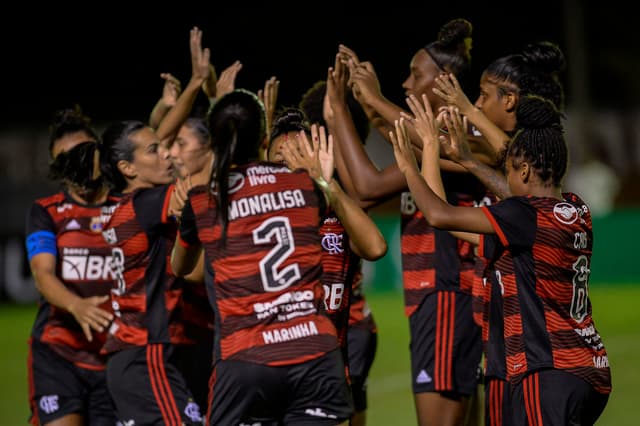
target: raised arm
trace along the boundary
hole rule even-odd
[[[304,167],[318,183],[325,193],[332,208],[349,236],[351,249],[359,256],[367,260],[377,260],[387,252],[387,245],[385,240],[377,226],[358,204],[344,192],[336,180],[332,178],[334,170],[333,139],[331,135],[327,138],[324,127],[319,128],[314,124],[311,129],[312,143],[309,142],[304,132],[300,132],[295,144],[287,145],[284,151],[285,157],[290,167]]]
[[[353,85],[353,81],[349,78],[348,85],[351,89],[355,99],[359,102],[370,122],[372,127],[377,130],[386,137],[387,133],[392,128],[382,116],[373,108],[368,105],[364,100],[357,86]],[[339,51],[336,58],[345,66],[359,64],[360,61],[356,53],[351,49],[346,46],[341,44],[339,47]]]
[[[208,78],[210,71],[210,50],[201,48],[202,31],[195,27],[190,32],[190,48],[192,68],[192,76],[187,86],[177,100],[176,104],[166,115],[156,131],[158,137],[165,146],[170,146],[177,135],[180,128],[187,119],[203,83]]]
[[[493,151],[493,156],[496,157],[497,153],[501,152],[503,148],[510,138],[505,132],[488,119],[484,113],[479,108],[475,107],[464,93],[456,77],[452,74],[446,74],[435,78],[436,85],[433,89],[433,92],[443,99],[449,105],[457,107],[462,115],[463,115],[476,127],[489,143]]]
[[[216,98],[217,94],[217,82],[218,84],[217,74],[214,66],[210,62],[208,66],[209,68],[209,73],[207,78],[202,84],[201,89],[209,99]]]
[[[450,137],[441,140],[441,149],[447,157],[458,163],[479,179],[488,190],[495,194],[498,198],[503,199],[512,195],[504,176],[499,173],[494,169],[478,160],[472,153],[467,140],[466,129],[456,128],[450,132]],[[455,122],[461,122],[460,113],[456,107],[450,109],[449,117],[457,117],[455,121],[450,124],[454,125]]]
[[[404,109],[385,98],[380,91],[380,85],[372,64],[368,62],[357,62],[357,56],[349,49],[341,45],[340,48],[341,60],[348,65],[353,93],[364,108],[375,111],[375,116],[384,120],[386,125],[376,125],[386,140],[390,131],[394,130],[393,123],[400,118],[402,113],[408,113]],[[443,158],[440,163],[441,170],[460,173],[467,171],[463,167],[456,163]],[[408,128],[408,134],[414,147],[414,152],[419,155],[422,145],[422,140],[413,128]],[[479,160],[489,163],[493,163],[494,157],[485,155],[483,146],[479,144],[477,148]]]
[[[220,76],[217,81],[216,88],[216,98],[219,98],[232,91],[235,89],[235,81],[239,72],[243,67],[242,63],[238,59],[235,62],[221,72]]]
[[[441,176],[440,165],[440,140],[447,138],[439,132],[445,116],[449,111],[443,111],[435,118],[427,97],[423,93],[421,102],[412,94],[407,100],[408,105],[413,115],[412,117],[404,114],[405,122],[412,126],[423,140],[422,161],[421,174],[433,192],[441,199],[445,201],[447,200]],[[479,244],[479,235],[477,234],[455,231],[449,231],[455,237],[467,241],[475,245]],[[398,121],[396,124],[396,134],[401,131]]]
[[[181,84],[179,80],[169,73],[161,73],[160,76],[164,81],[162,95],[155,105],[149,117],[149,126],[154,129],[156,129],[169,110],[175,105],[181,92]]]
[[[274,115],[276,108],[280,81],[274,76],[273,76],[265,82],[264,89],[259,90],[257,95],[263,103],[265,108],[266,130],[268,136],[270,133]]]
[[[420,103],[414,94],[407,98],[407,103],[414,116],[402,113],[403,121],[396,121],[395,126],[395,133],[405,132],[407,127],[402,125],[402,123],[407,124],[414,128],[423,143],[421,166],[421,174],[429,186],[442,200],[446,200],[446,195],[441,176],[439,164],[440,150],[438,141],[441,135],[439,134],[440,124],[435,118],[427,97],[423,93],[422,98]],[[406,133],[402,133],[401,137],[405,137]]]
[[[260,159],[266,159],[268,146],[269,134],[270,136],[274,116],[276,109],[280,81],[274,76],[265,82],[264,89],[258,90],[258,96],[263,103],[265,108],[266,130],[267,137],[263,140],[260,149]]]
[[[363,146],[363,142],[359,136],[346,100],[348,74],[346,66],[342,64],[337,54],[334,68],[328,68],[326,90],[323,106],[323,116],[328,127],[329,132],[334,136],[335,145],[333,150],[336,168],[339,176],[341,185],[346,191],[349,196],[358,201],[361,208],[368,208],[379,202],[361,199],[353,181],[351,173],[343,156],[340,146],[341,140],[349,139]]]
[[[393,143],[394,153],[399,168],[406,177],[409,188],[418,207],[422,212],[429,223],[436,228],[447,230],[489,234],[495,232],[489,220],[480,209],[472,207],[464,207],[452,206],[433,192],[418,169],[417,162],[407,135],[403,118],[398,122],[398,129],[389,135]]]
[[[338,155],[344,162],[344,166],[338,164],[340,176],[350,177],[355,194],[360,200],[371,201],[376,201],[394,196],[406,188],[406,180],[394,164],[380,171],[370,159],[358,137],[350,137],[352,130],[352,121],[348,117],[345,102],[340,100],[340,93],[337,85],[329,86],[335,83],[331,77],[327,81],[327,92],[328,102],[334,114],[334,126],[339,143],[335,145],[340,151]]]
[[[375,113],[368,112],[368,114],[375,118],[384,120],[384,125],[378,124],[375,126],[380,130],[386,130],[392,127],[392,123],[396,120],[400,118],[400,114],[403,110],[402,108],[385,98],[381,91],[379,80],[373,66],[370,62],[365,62],[355,63],[351,57],[345,64],[349,67],[350,79],[355,98],[362,104],[366,111],[375,111]]]

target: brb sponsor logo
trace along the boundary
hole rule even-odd
[[[112,257],[94,254],[90,254],[89,249],[83,248],[64,248],[62,259],[62,278],[65,280],[83,281],[81,280],[113,280],[115,276],[112,269]]]

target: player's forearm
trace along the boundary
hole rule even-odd
[[[216,96],[217,75],[215,69],[212,64],[209,64],[209,68],[210,70],[208,78],[202,83],[201,87],[206,96],[210,99],[215,98]]]
[[[373,261],[378,259],[386,254],[387,248],[387,244],[379,229],[373,221],[359,206],[356,201],[347,195],[336,181],[332,180],[328,189],[330,196],[331,205],[337,216],[347,232],[353,248],[357,255],[367,260]]]
[[[451,206],[447,202],[442,200],[430,187],[417,169],[413,169],[405,173],[408,186],[416,205],[423,214],[428,222],[434,227],[446,229],[448,210]]]
[[[492,168],[476,159],[472,158],[461,162],[461,165],[464,167],[481,181],[485,187],[499,198],[504,199],[509,197],[512,195],[505,177],[501,175]]]
[[[330,130],[338,140],[335,148],[341,152],[339,154],[344,163],[343,165],[338,164],[340,176],[348,176],[351,180],[351,184],[356,196],[361,200],[366,200],[376,196],[377,182],[380,172],[371,161],[362,144],[359,138],[352,136],[355,131],[351,132],[349,127],[354,125],[347,116],[345,110],[346,106],[334,106],[334,111],[335,117]]]
[[[182,277],[189,275],[195,268],[201,255],[201,245],[187,245],[183,242],[181,240],[180,236],[178,236],[174,245],[171,256],[171,266],[175,276]]]
[[[185,89],[178,98],[174,107],[170,109],[160,123],[156,132],[158,138],[162,141],[168,141],[173,142],[180,128],[185,122],[189,115],[201,86],[202,80],[192,78]]]
[[[350,171],[344,158],[343,159],[341,144],[345,141],[344,143],[358,143],[363,144],[355,128],[351,114],[347,106],[343,104],[333,105],[334,111],[333,119],[327,121],[329,133],[333,135],[335,144],[334,147],[334,156],[336,169],[340,178],[340,183],[349,196],[358,202],[362,208],[368,207],[373,203],[361,199],[355,186]]]
[[[81,297],[69,290],[56,276],[51,273],[36,270],[32,270],[37,289],[49,304],[63,310],[70,312],[73,306],[81,300]]]
[[[501,151],[509,140],[509,136],[501,129],[488,119],[484,113],[480,109],[473,107],[467,116],[468,119],[485,138],[496,153]]]
[[[439,148],[428,145],[422,152],[422,163],[421,174],[432,191],[443,200],[446,200],[446,196],[440,170]]]
[[[172,107],[168,105],[163,101],[164,100],[160,98],[152,110],[149,119],[149,126],[154,129],[157,129],[159,125],[168,112]]]

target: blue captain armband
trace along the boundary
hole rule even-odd
[[[56,237],[51,231],[38,231],[29,235],[26,240],[26,245],[29,262],[36,255],[42,253],[49,253],[57,257]]]

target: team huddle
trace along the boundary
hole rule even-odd
[[[612,387],[607,354],[591,316],[588,285],[593,236],[589,208],[577,195],[560,190],[569,162],[562,121],[563,93],[557,75],[565,63],[561,50],[553,43],[539,42],[492,62],[481,75],[479,100],[471,103],[457,81],[470,66],[471,24],[462,18],[445,23],[435,40],[415,53],[404,85],[407,109],[384,98],[373,65],[342,44],[326,77],[304,94],[299,106],[276,110],[278,81],[272,77],[257,94],[234,86],[241,64],[236,62],[217,76],[198,28],[190,30],[192,75],[186,87],[166,73],[163,94],[147,122],[123,121],[110,124],[99,137],[79,108],[58,111],[50,129],[50,177],[63,183],[61,192],[35,201],[27,217],[26,243],[31,269],[42,298],[29,343],[31,425],[366,425],[367,379],[377,351],[377,328],[362,290],[362,260],[375,261],[387,253],[387,242],[367,212],[372,207],[400,194],[403,287],[410,332],[411,379],[419,425],[466,425],[480,422],[473,400],[480,384],[484,389],[484,420],[487,425],[594,424],[605,407]],[[380,171],[362,146],[372,128],[392,143],[396,163]],[[200,115],[194,105],[201,90],[211,101],[208,110]]]

